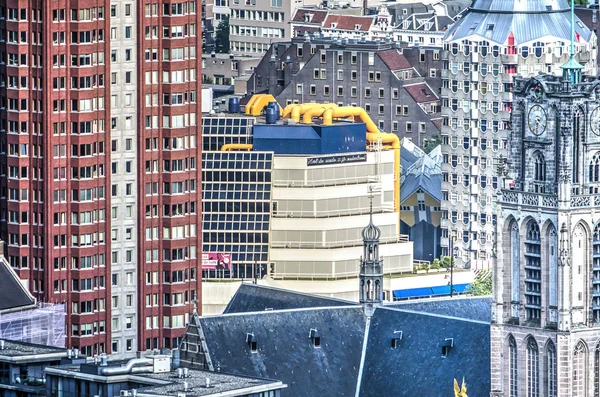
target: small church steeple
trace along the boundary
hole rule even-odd
[[[381,231],[373,222],[373,207],[372,202],[373,198],[371,193],[370,214],[369,225],[362,230],[363,244],[363,254],[360,261],[359,288],[359,301],[363,306],[366,316],[372,316],[375,306],[383,302],[383,259],[379,257],[379,239],[381,235]]]
[[[581,82],[582,72],[583,66],[579,63],[575,57],[574,45],[575,37],[575,19],[574,4],[574,0],[571,0],[571,34],[570,53],[570,57],[568,61],[560,67],[563,69],[563,81],[567,81],[573,84]]]

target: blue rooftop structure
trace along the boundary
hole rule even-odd
[[[450,285],[446,285],[442,286],[426,287],[406,289],[397,290],[393,291],[394,300],[403,300],[412,299],[450,295]],[[467,290],[469,283],[463,284],[454,284],[454,294],[464,294]]]
[[[339,122],[328,126],[313,124],[298,124],[294,125],[278,124],[255,124],[253,134],[253,151],[270,151],[280,155],[314,155],[337,154],[366,152],[366,127],[364,123],[353,123]]]

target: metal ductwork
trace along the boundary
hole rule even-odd
[[[120,375],[127,374],[135,372],[152,372],[153,359],[145,358],[136,358],[128,361],[126,365],[118,367],[104,367],[99,369],[99,375],[109,376],[112,375]],[[144,367],[145,371],[140,371],[137,367],[135,371],[133,371],[135,367],[140,365],[146,365],[149,367]]]

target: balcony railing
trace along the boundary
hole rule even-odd
[[[558,198],[554,195],[516,191],[510,190],[502,190],[501,192],[502,196],[500,202],[507,204],[512,204],[526,206],[549,208],[558,208]]]
[[[325,243],[312,241],[302,242],[271,242],[270,246],[273,248],[305,249],[333,249],[350,247],[363,246],[363,239],[357,239],[355,240],[351,240],[328,242]],[[384,238],[380,238],[380,244],[401,243],[409,242],[409,235],[400,235]]]

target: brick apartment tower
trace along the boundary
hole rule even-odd
[[[139,199],[138,204],[138,260],[139,264],[138,281],[139,316],[138,321],[140,350],[173,346],[183,334],[187,316],[191,311],[193,300],[201,297],[200,281],[201,277],[199,262],[202,241],[201,202],[201,100],[201,3],[194,1],[156,1],[144,0],[138,2],[138,84],[138,178]],[[150,321],[153,329],[147,329]]]
[[[180,317],[191,310],[193,298],[200,294],[198,263],[200,240],[194,229],[200,218],[200,148],[195,144],[199,129],[194,122],[199,111],[200,47],[195,58],[195,30],[201,26],[194,2],[101,1],[31,0],[9,0],[0,5],[0,50],[3,59],[0,68],[0,239],[7,241],[6,257],[39,301],[66,303],[67,316],[67,346],[80,348],[86,354],[110,353],[114,348],[124,354],[151,347],[170,347],[185,325]],[[152,73],[150,83],[146,84],[146,71]],[[158,294],[146,302],[146,294]],[[152,124],[145,127],[149,115]]]

